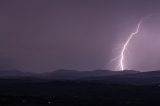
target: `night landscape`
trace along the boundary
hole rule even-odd
[[[160,106],[160,21],[160,1],[156,0],[0,0],[0,106],[149,106]]]

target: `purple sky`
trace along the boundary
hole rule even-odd
[[[146,0],[0,0],[0,69],[17,69],[25,71],[40,72],[44,72],[59,69],[93,70],[98,69],[115,69],[118,60],[108,64],[111,59],[119,55],[121,47],[129,35],[134,31],[139,20],[144,16],[157,13],[157,14],[146,20],[143,24],[139,33],[132,41],[127,52],[127,69],[148,70],[156,70],[160,69],[160,13],[160,1]]]

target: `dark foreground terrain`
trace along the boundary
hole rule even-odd
[[[131,71],[124,71],[118,72],[106,70],[86,71],[80,72],[82,71],[66,70],[54,71],[54,72],[38,74],[32,73],[23,73],[25,72],[10,70],[12,71],[0,71],[0,106],[59,106],[147,106],[147,105],[151,106],[155,105],[156,106],[160,106],[160,71],[145,72]]]
[[[57,80],[47,81],[49,80],[44,81],[36,80],[37,81],[22,79],[1,79],[0,82],[0,106],[52,106],[105,106],[138,106],[136,105],[142,106],[151,105],[149,106],[155,105],[159,106],[160,104],[160,87],[158,83],[156,84],[138,85],[124,84],[120,84],[112,83],[105,81],[105,83],[101,82],[89,81],[72,80],[72,81],[67,80],[55,81]]]

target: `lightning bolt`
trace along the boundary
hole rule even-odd
[[[133,37],[137,34],[138,34],[140,27],[143,22],[144,18],[142,18],[138,24],[135,32],[131,33],[131,34],[127,40],[124,44],[122,50],[121,49],[120,60],[120,66],[121,70],[124,70],[125,68],[124,62],[125,58],[125,52],[127,48]]]
[[[127,48],[132,39],[135,35],[139,33],[139,28],[140,30],[141,25],[145,19],[147,19],[151,17],[156,14],[159,14],[157,13],[153,13],[155,14],[151,14],[147,16],[140,18],[142,19],[138,22],[135,32],[132,32],[124,44],[122,44],[122,47],[120,51],[120,55],[112,59],[107,65],[111,64],[113,62],[118,60],[118,64],[117,68],[114,69],[120,68],[121,71],[122,69],[122,71],[126,69],[125,66],[126,68],[125,64],[124,59],[125,61],[125,52],[127,52]]]

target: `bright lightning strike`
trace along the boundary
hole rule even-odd
[[[122,51],[121,49],[120,60],[120,66],[121,70],[124,70],[125,68],[124,61],[125,57],[124,59],[125,55],[125,52],[127,48],[127,47],[132,39],[134,35],[138,34],[140,27],[144,19],[143,17],[138,24],[137,27],[136,31],[132,33],[131,34],[123,46]]]

